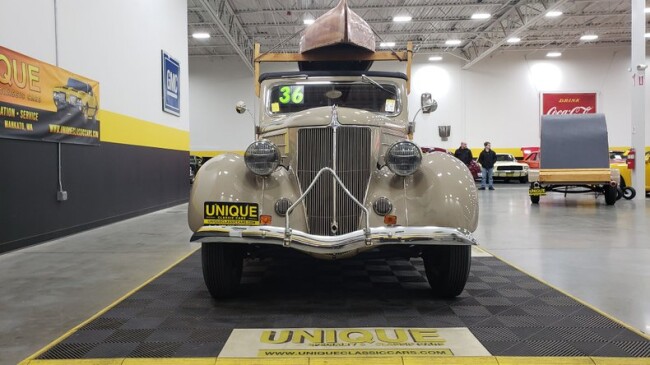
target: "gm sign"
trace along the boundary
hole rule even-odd
[[[179,62],[170,56],[164,51],[161,51],[162,59],[162,71],[163,111],[179,116],[180,114],[180,66]]]

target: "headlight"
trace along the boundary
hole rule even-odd
[[[408,176],[414,173],[419,167],[421,163],[422,157],[420,150],[414,143],[407,141],[401,141],[392,145],[387,152],[385,158],[386,163],[391,171],[397,175],[402,176]]]
[[[265,176],[271,174],[278,167],[280,160],[280,153],[277,147],[272,143],[265,140],[253,142],[247,149],[244,156],[247,167],[256,175]]]

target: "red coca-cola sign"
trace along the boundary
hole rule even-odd
[[[596,109],[597,93],[544,93],[542,96],[542,114],[545,115],[570,114],[589,114],[596,113]]]

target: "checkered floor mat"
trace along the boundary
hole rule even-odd
[[[197,252],[99,317],[41,355],[38,359],[199,357],[217,356],[234,328],[305,328],[414,327],[422,328],[467,327],[493,356],[583,356],[650,357],[650,342],[642,337],[493,257],[473,258],[471,274],[464,292],[454,300],[433,299],[425,277],[422,260],[347,260],[330,262],[311,259],[283,259],[246,262],[240,296],[235,300],[217,302],[211,299],[204,285],[201,271],[200,252]]]

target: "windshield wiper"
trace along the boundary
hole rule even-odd
[[[390,90],[386,88],[374,80],[364,74],[362,74],[361,77],[362,81],[373,85],[388,93],[392,94],[393,96],[397,96],[396,92]]]

